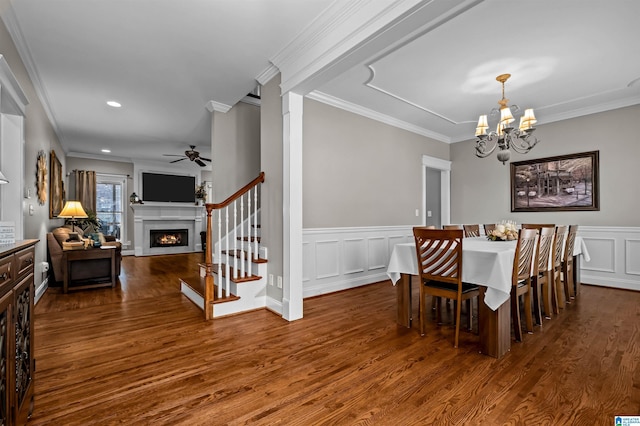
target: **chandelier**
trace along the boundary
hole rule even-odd
[[[533,109],[526,109],[524,113],[520,118],[519,126],[516,130],[511,124],[515,121],[513,114],[519,112],[520,108],[516,105],[508,106],[509,99],[505,98],[504,84],[510,78],[511,74],[502,74],[495,79],[502,84],[502,98],[498,103],[500,106],[499,110],[494,108],[489,115],[493,118],[500,111],[500,118],[495,131],[486,132],[489,128],[487,119],[487,115],[480,115],[475,134],[477,138],[475,148],[477,157],[485,158],[490,155],[498,148],[497,159],[504,164],[510,159],[510,149],[522,154],[528,153],[538,142],[538,138],[531,139],[531,135],[535,130],[534,126],[537,121],[535,117]],[[490,150],[487,146],[491,146]]]

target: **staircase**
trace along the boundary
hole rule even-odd
[[[194,303],[202,309],[206,320],[214,318],[266,307],[266,289],[267,261],[260,246],[259,203],[259,189],[264,180],[264,172],[259,176],[221,203],[215,204],[205,204],[207,213],[205,262],[197,265],[192,275],[180,278],[181,292]]]

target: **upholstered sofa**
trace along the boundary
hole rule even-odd
[[[47,244],[51,269],[53,273],[53,277],[56,282],[62,282],[64,278],[63,273],[63,243],[68,241],[72,233],[76,232],[80,238],[84,238],[83,231],[76,226],[72,231],[71,227],[64,226],[56,228],[47,234]],[[105,264],[100,262],[88,260],[84,266],[82,262],[74,262],[74,268],[79,269],[73,272],[77,278],[89,281],[95,278],[102,277],[109,274],[110,264]],[[120,275],[121,265],[121,243],[116,241],[114,237],[104,236],[103,245],[111,245],[115,247],[115,261],[116,275]]]

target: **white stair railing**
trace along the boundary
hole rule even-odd
[[[231,293],[231,269],[234,279],[252,276],[252,269],[251,262],[259,257],[257,220],[258,210],[258,186],[265,181],[263,171],[258,177],[223,202],[206,204],[207,214],[207,247],[205,257],[207,263],[206,274],[211,274],[211,279],[207,276],[207,286],[211,285],[212,289],[206,289],[204,294],[210,294],[213,298],[213,255],[215,246],[215,259],[217,263],[217,297],[221,298],[224,293],[228,297]],[[205,300],[205,304],[209,305],[213,300]],[[231,266],[230,255],[233,259],[233,269]],[[217,218],[217,227],[212,226],[216,223]],[[229,240],[233,238],[233,244]]]

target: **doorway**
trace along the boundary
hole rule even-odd
[[[422,156],[423,176],[423,212],[422,223],[427,226],[433,225],[440,229],[442,225],[450,223],[450,178],[451,162],[447,160],[426,156]]]

